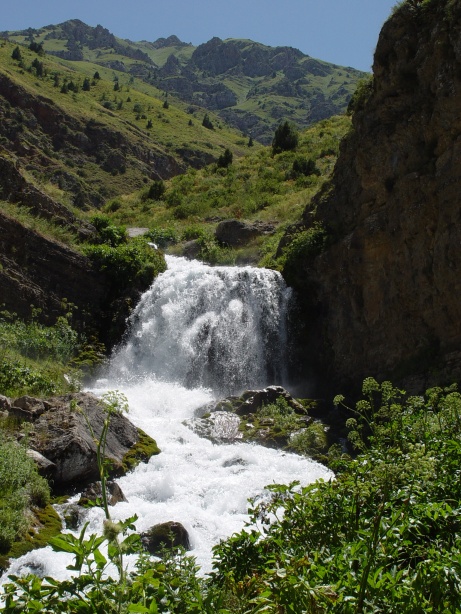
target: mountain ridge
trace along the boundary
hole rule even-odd
[[[350,67],[343,67],[316,59],[292,47],[286,46],[272,47],[246,39],[222,39],[215,37],[197,46],[181,41],[175,34],[152,42],[144,41],[135,42],[117,37],[101,25],[89,26],[78,20],[69,20],[60,24],[42,28],[0,33],[6,39],[23,44],[37,43],[42,45],[46,52],[69,61],[88,61],[141,79],[193,106],[198,106],[215,112],[230,125],[264,144],[270,144],[277,124],[287,118],[302,129],[320,120],[345,111],[358,81],[367,74]]]

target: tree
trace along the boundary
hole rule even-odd
[[[155,180],[151,185],[146,195],[146,199],[156,200],[160,200],[164,194],[166,189],[163,180]]]
[[[233,161],[233,155],[231,151],[227,148],[226,148],[225,152],[220,156],[219,157],[217,162],[217,166],[221,168],[227,168]]]
[[[298,144],[298,133],[295,126],[287,121],[283,122],[285,123],[279,125],[276,130],[274,136],[272,143],[272,151],[273,155],[277,154],[283,151],[288,151],[296,149]]]
[[[209,114],[205,114],[202,124],[205,128],[212,130],[214,129],[213,123],[211,121],[208,115]]]
[[[43,48],[43,43],[37,43],[34,41],[30,43],[29,48],[32,51],[36,53],[41,56],[45,55],[45,52]]]
[[[17,46],[16,46],[12,53],[12,59],[16,60],[17,61],[22,61],[22,55],[19,47]]]
[[[85,78],[82,85],[82,90],[85,91],[90,91],[90,82],[89,78]]]
[[[32,63],[32,67],[35,68],[37,77],[42,77],[43,75],[44,69],[43,62],[40,61],[36,58],[35,58]]]
[[[253,147],[254,144],[253,141],[251,134],[248,141],[248,147]]]
[[[166,109],[170,108],[169,107],[169,104],[167,100],[165,100],[163,104],[163,108]]]
[[[99,80],[101,79],[100,75],[98,71],[96,71],[93,76],[94,81],[95,80]]]
[[[146,126],[147,129],[151,129],[153,126],[152,120],[150,119],[149,119]]]

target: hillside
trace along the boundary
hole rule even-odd
[[[88,63],[71,64],[18,46],[20,60],[12,59],[15,45],[3,41],[0,48],[0,148],[14,156],[20,166],[46,187],[51,183],[53,195],[60,191],[73,194],[70,204],[80,209],[100,205],[108,197],[140,188],[148,179],[167,178],[184,171],[189,166],[200,167],[214,160],[227,146],[238,156],[246,150],[246,144],[237,133],[222,126],[212,131],[202,126],[203,110],[196,118],[186,113],[171,100],[167,105],[157,89],[135,79],[114,81],[113,72]]]
[[[14,32],[2,32],[2,36],[21,44],[40,43],[48,53],[73,62],[90,62],[119,73],[121,82],[135,76],[163,91],[172,94],[187,103],[190,112],[202,107],[214,112],[223,120],[246,135],[265,144],[270,144],[276,126],[280,121],[289,119],[301,128],[344,111],[359,79],[366,74],[350,67],[342,67],[315,59],[291,47],[271,47],[248,40],[232,39],[222,40],[216,37],[196,47],[180,41],[175,35],[152,42],[145,41],[135,42],[118,38],[101,26],[91,27],[78,20],[71,20],[60,24]]]

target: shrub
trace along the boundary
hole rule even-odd
[[[12,440],[7,439],[0,430],[0,552],[7,552],[13,542],[28,526],[28,520],[26,514],[28,508],[32,505],[43,507],[49,503],[50,497],[49,487],[45,479],[38,475],[34,461],[27,456],[25,447]]]
[[[233,163],[233,155],[231,151],[227,148],[226,148],[225,152],[219,156],[218,160],[217,161],[217,166],[220,168],[226,168]]]
[[[355,91],[350,100],[348,105],[347,112],[350,115],[354,113],[363,109],[373,93],[374,89],[374,79],[372,74],[369,78],[361,79],[358,83]]]
[[[105,244],[87,246],[84,251],[98,270],[107,274],[115,287],[138,285],[145,286],[152,282],[156,275],[165,270],[166,266],[163,256],[149,246],[143,237],[133,239],[128,243],[123,243],[115,247]]]
[[[177,233],[175,229],[171,227],[161,227],[149,230],[146,236],[148,238],[155,243],[162,249],[166,249],[169,245],[173,245],[179,242],[179,238]]]
[[[100,241],[112,247],[116,247],[124,243],[126,243],[128,238],[125,226],[117,226],[113,224],[108,216],[98,214],[90,217],[90,223],[96,228],[98,235]]]
[[[22,55],[19,46],[16,46],[13,51],[11,56],[13,60],[20,61],[18,62],[22,61]]]
[[[166,190],[163,180],[155,180],[151,185],[148,191],[140,199],[144,201],[148,199],[154,200],[156,201],[161,200]]]
[[[205,115],[202,122],[202,126],[203,126],[208,129],[213,130],[214,128],[214,126],[211,120],[210,119],[208,114],[205,114]]]
[[[286,151],[294,150],[297,148],[299,139],[297,130],[295,126],[287,121],[283,122],[285,123],[279,125],[276,130],[274,136],[272,143],[272,151],[273,155]]]

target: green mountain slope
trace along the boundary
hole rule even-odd
[[[41,43],[47,52],[71,61],[89,61],[129,76],[135,76],[155,86],[161,90],[175,95],[193,108],[199,106],[215,112],[231,125],[265,144],[269,144],[276,126],[282,120],[289,119],[301,128],[344,111],[358,81],[365,73],[314,59],[291,47],[271,47],[248,40],[215,38],[197,47],[181,42],[175,35],[152,42],[134,42],[118,38],[101,26],[93,28],[78,20],[71,20],[58,25],[50,25],[43,28],[1,33],[10,40],[22,44]]]
[[[170,97],[167,102],[158,89],[135,78],[119,73],[114,76],[114,71],[88,62],[70,62],[32,51],[26,47],[18,47],[19,59],[12,58],[16,45],[4,41],[0,46],[0,154],[9,156],[52,196],[80,209],[100,205],[109,197],[139,189],[149,179],[167,178],[185,171],[189,166],[200,167],[218,158],[225,148],[230,148],[237,157],[247,150],[246,143],[241,136],[221,123],[210,113],[215,129],[211,130],[202,126],[203,110],[197,110],[196,116],[186,113],[183,105]],[[5,196],[15,192],[14,184]]]

